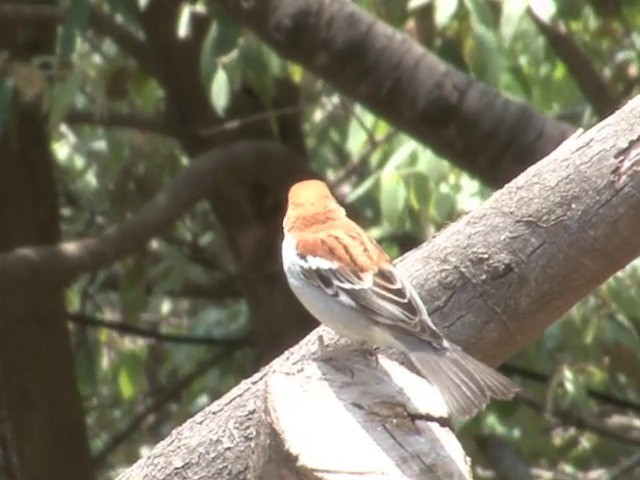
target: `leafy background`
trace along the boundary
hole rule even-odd
[[[179,424],[231,388],[251,371],[252,352],[242,343],[252,319],[238,289],[234,265],[215,218],[205,205],[199,205],[163,236],[131,258],[74,284],[65,292],[80,385],[92,447],[99,460],[102,478],[111,478],[146,452]],[[509,449],[533,478],[638,478],[640,432],[639,363],[640,348],[640,264],[637,260],[592,294],[506,365],[505,370],[525,386],[529,396],[522,401],[496,405],[461,429],[465,446],[475,460],[476,478],[495,478],[488,461],[491,447]],[[0,129],[7,120],[8,106],[18,95],[35,98],[48,113],[65,238],[72,239],[97,234],[135,212],[187,164],[187,158],[156,116],[164,104],[162,89],[144,69],[105,38],[94,35],[88,27],[89,7],[98,7],[135,32],[140,30],[126,0],[60,2],[70,9],[59,31],[57,56],[16,65],[0,84]],[[201,82],[215,111],[225,116],[234,92],[246,82],[267,106],[273,102],[274,78],[287,77],[296,83],[302,91],[301,110],[306,143],[313,168],[325,177],[346,205],[394,257],[413,247],[477,206],[491,194],[491,190],[296,65],[283,60],[253,36],[205,2],[184,2],[175,31],[188,36],[192,23],[203,8],[215,12],[201,53]],[[587,128],[602,116],[584,96],[568,68],[552,48],[536,22],[543,21],[569,36],[601,76],[613,98],[623,100],[638,92],[640,57],[640,3],[631,1],[362,0],[357,3],[381,19],[419,39],[444,60],[506,94],[530,104],[544,113]],[[431,38],[420,38],[427,22],[431,22]]]

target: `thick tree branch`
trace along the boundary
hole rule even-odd
[[[621,159],[640,158],[640,96],[636,98],[617,113],[583,134],[571,140],[491,197],[483,206],[438,234],[435,238],[399,260],[397,265],[405,271],[424,299],[434,320],[449,338],[462,344],[473,353],[495,366],[540,335],[543,330],[587,294],[640,254],[640,176],[636,169],[619,182],[613,173]]]
[[[570,139],[565,145],[498,192],[478,210],[460,220],[425,245],[396,262],[401,271],[412,278],[448,336],[483,359],[496,364],[539,335],[544,328],[593,287],[640,254],[640,173],[632,172],[619,184],[612,173],[619,157],[640,157],[640,97],[588,132]],[[290,402],[274,393],[274,386],[285,384],[292,388],[306,381],[317,362],[313,360],[318,331],[172,433],[148,457],[138,462],[119,478],[137,480],[174,478],[177,464],[183,478],[268,478],[274,465],[287,474],[277,478],[311,472],[319,478],[329,478],[330,467],[354,466],[313,456],[315,443],[300,444],[295,422],[287,424],[273,417],[274,410],[289,409],[296,420],[305,403],[292,395]],[[324,388],[330,388],[359,426],[342,417],[343,422],[332,431],[331,438],[336,442],[364,429],[377,445],[377,456],[365,449],[352,455],[377,460],[382,450],[390,461],[384,473],[392,471],[401,478],[394,467],[423,460],[420,451],[442,452],[443,446],[428,436],[436,427],[432,421],[424,431],[419,424],[406,424],[402,413],[416,408],[414,396],[383,402],[379,409],[372,409],[367,395],[354,396],[347,391],[363,367],[353,355],[338,370],[324,369],[324,387],[309,383],[307,400]],[[400,461],[395,456],[397,443],[384,441],[378,435],[390,425],[405,425],[405,431],[418,432],[423,443],[420,450],[406,449]],[[581,425],[626,442],[638,443],[634,435],[617,435],[608,427],[574,418]],[[374,375],[369,379],[383,396],[397,376],[383,379]],[[331,421],[335,411],[319,402],[311,416]],[[314,438],[324,427],[312,422],[303,438]],[[371,471],[360,463],[352,472]],[[370,365],[373,372],[388,368]]]
[[[501,185],[550,152],[575,129],[571,126],[542,116],[525,104],[508,99],[494,90],[447,65],[402,32],[397,31],[363,11],[356,3],[345,0],[266,0],[260,1],[216,0],[212,3],[221,4],[240,23],[253,31],[285,57],[299,63],[329,82],[345,94],[360,102],[464,169],[475,174],[490,185]]]
[[[0,289],[19,280],[40,280],[56,285],[69,283],[81,274],[97,270],[109,265],[120,258],[143,247],[148,240],[169,228],[185,211],[211,191],[216,182],[220,182],[216,175],[222,161],[229,163],[239,162],[248,157],[259,157],[265,162],[285,163],[296,156],[291,150],[273,141],[241,142],[228,147],[215,150],[195,161],[180,174],[136,214],[121,224],[111,227],[98,237],[66,242],[53,247],[25,247],[0,255]]]

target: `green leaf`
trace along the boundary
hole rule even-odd
[[[275,76],[266,57],[265,52],[258,40],[248,36],[239,48],[239,61],[241,69],[241,76],[244,82],[246,82],[258,96],[265,106],[272,106],[275,87],[274,82]]]
[[[146,383],[144,373],[144,365],[143,360],[137,352],[126,352],[121,359],[117,375],[118,385],[121,397],[125,400],[130,400],[134,398],[139,390],[143,388]]]
[[[529,4],[529,0],[503,0],[502,5],[502,12],[500,20],[500,35],[507,45],[510,44],[518,28],[521,19]]]
[[[80,70],[74,69],[67,77],[64,81],[55,84],[52,90],[51,101],[51,106],[49,114],[49,129],[54,130],[62,121],[73,104],[74,98],[80,87],[82,78]]]
[[[0,136],[2,133],[11,113],[11,107],[14,94],[14,84],[11,78],[7,77],[0,77]]]
[[[392,229],[399,229],[405,220],[405,215],[407,200],[407,190],[403,180],[399,172],[385,169],[380,178],[380,206],[383,219],[388,226]]]
[[[441,224],[447,223],[453,219],[456,205],[455,198],[450,194],[439,191],[434,193],[431,199],[430,212],[431,218]]]
[[[399,148],[393,153],[385,165],[384,170],[387,172],[391,171],[395,171],[405,164],[416,151],[418,146],[414,141],[408,140]]]
[[[219,19],[212,27],[209,33],[211,37],[211,47],[210,54],[217,58],[222,57],[230,53],[238,46],[238,42],[241,34],[241,30],[235,23],[230,20],[226,19],[225,20]]]
[[[229,76],[223,67],[218,67],[215,72],[210,86],[209,95],[210,100],[215,110],[220,116],[224,117],[226,110],[230,103],[232,90]]]
[[[375,171],[365,180],[358,185],[355,189],[351,191],[345,200],[347,204],[350,204],[357,201],[371,190],[375,184],[379,179],[381,175],[381,171]]]
[[[127,265],[122,274],[118,288],[120,307],[123,317],[123,321],[127,323],[136,323],[141,313],[147,306],[149,300],[144,288],[147,271],[141,262],[133,261]]]
[[[502,53],[494,32],[482,25],[477,24],[473,31],[474,46],[470,61],[472,69],[476,76],[490,85],[497,85],[500,78],[503,67]]]
[[[487,0],[463,0],[469,12],[471,23],[477,25],[481,25],[491,30],[495,30],[495,23],[492,11],[489,7]]]
[[[456,12],[458,8],[459,4],[459,0],[435,0],[434,7],[434,19],[435,23],[438,28],[442,28],[449,24]]]
[[[68,61],[72,56],[75,50],[76,43],[76,39],[78,32],[83,31],[86,27],[88,22],[90,9],[90,0],[72,0],[64,23],[62,27],[62,31],[60,41],[59,55],[62,60]]]

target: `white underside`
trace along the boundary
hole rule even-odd
[[[341,335],[356,341],[364,342],[374,345],[386,347],[397,347],[397,343],[391,335],[378,327],[376,323],[361,314],[355,309],[347,306],[328,294],[324,290],[309,283],[300,274],[301,263],[295,248],[295,244],[291,239],[285,238],[282,247],[282,254],[283,264],[290,288],[306,309],[319,321]],[[327,262],[327,268],[331,263],[323,259],[315,259],[315,263]]]

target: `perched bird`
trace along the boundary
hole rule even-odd
[[[439,389],[452,415],[461,419],[471,417],[486,406],[491,398],[508,399],[518,390],[517,386],[499,373],[465,353],[460,347],[446,340],[434,325],[417,293],[395,268],[382,248],[355,223],[349,219],[324,182],[317,180],[304,180],[293,185],[289,191],[287,212],[284,221],[284,238],[282,246],[283,266],[291,289],[307,310],[321,322],[340,334],[356,341],[372,345],[400,349],[406,353],[421,374]]]

